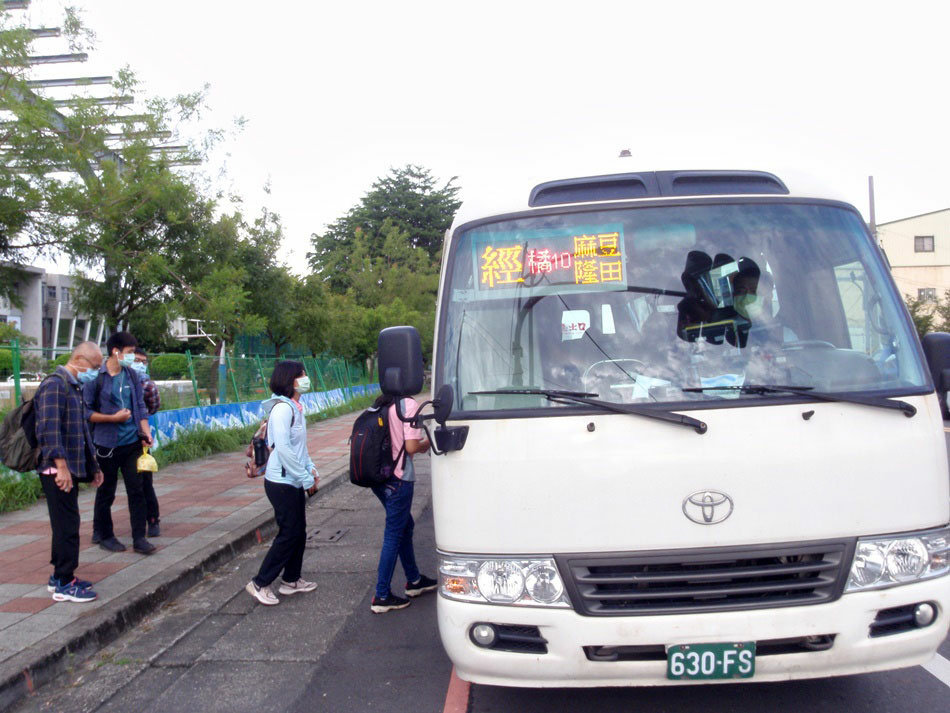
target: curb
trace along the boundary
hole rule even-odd
[[[99,609],[12,657],[0,669],[0,711],[7,711],[42,686],[91,656],[139,623],[163,604],[190,589],[208,574],[273,534],[277,530],[273,512],[257,517],[120,596],[106,608]],[[343,465],[321,479],[320,492],[325,493],[346,481],[347,466]]]

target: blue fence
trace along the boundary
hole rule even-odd
[[[181,432],[195,428],[217,429],[239,427],[259,423],[266,415],[262,406],[263,400],[239,403],[227,403],[201,407],[193,407],[159,412],[149,417],[149,421],[154,439],[158,448],[175,440]],[[380,389],[378,385],[370,384],[303,394],[300,399],[305,414],[318,413],[334,406],[341,406],[353,397],[378,393]]]

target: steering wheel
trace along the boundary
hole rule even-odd
[[[639,360],[630,358],[602,360],[591,364],[585,371],[582,377],[583,390],[599,393],[601,398],[608,400],[611,393],[610,388],[614,382],[620,379],[627,381],[631,384],[635,383],[637,374],[632,372],[642,372],[647,368],[645,363]],[[600,367],[600,373],[595,373],[591,378],[591,373]],[[601,388],[593,388],[592,384],[600,384]]]

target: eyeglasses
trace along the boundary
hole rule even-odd
[[[90,359],[82,355],[76,356],[77,360],[83,360],[88,364],[89,368],[94,369],[101,368],[101,358],[98,366],[94,364]]]

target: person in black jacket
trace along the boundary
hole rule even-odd
[[[152,415],[160,410],[161,405],[158,387],[148,374],[148,357],[145,351],[140,347],[136,347],[134,353],[136,358],[131,368],[138,374],[143,390],[143,399],[148,414]],[[147,530],[147,537],[159,537],[161,533],[159,505],[153,482],[153,472],[147,471],[140,471],[146,508]]]
[[[137,342],[129,332],[116,332],[107,341],[108,358],[104,369],[95,381],[86,384],[83,394],[89,420],[93,425],[93,439],[104,480],[96,495],[93,525],[93,541],[108,551],[117,552],[125,551],[126,547],[115,537],[111,512],[117,485],[118,475],[121,470],[128,498],[134,551],[143,554],[151,554],[156,548],[146,538],[146,508],[142,480],[137,468],[137,460],[144,446],[152,446],[151,433],[140,380],[131,367]]]
[[[75,573],[79,560],[79,540],[80,514],[78,506],[78,482],[90,482],[97,488],[103,481],[85,415],[80,384],[96,380],[103,356],[94,342],[83,342],[74,349],[66,365],[58,367],[55,374],[43,381],[34,397],[37,441],[40,448],[40,481],[47,504],[52,532],[51,560],[54,570],[47,587],[56,601],[88,602],[98,598],[90,582],[77,579]]]

